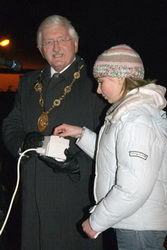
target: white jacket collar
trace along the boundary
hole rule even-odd
[[[149,104],[154,105],[160,110],[164,108],[167,104],[167,102],[164,96],[166,91],[166,88],[162,86],[152,83],[132,90],[126,95],[124,99],[117,103],[111,106],[107,112],[106,117],[106,119],[111,121],[113,123],[117,122],[123,114],[137,106],[141,104]]]

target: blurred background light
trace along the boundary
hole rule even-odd
[[[4,47],[9,45],[10,44],[10,40],[8,39],[4,39],[0,41],[0,46]]]

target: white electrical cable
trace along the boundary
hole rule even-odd
[[[0,230],[0,235],[1,235],[5,227],[9,217],[13,203],[18,189],[20,180],[20,163],[22,158],[27,152],[32,151],[36,151],[36,149],[32,148],[25,150],[24,152],[20,153],[20,156],[18,160],[17,167],[17,179],[15,188],[12,196],[8,210],[4,221],[2,226]]]

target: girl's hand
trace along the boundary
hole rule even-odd
[[[82,135],[83,129],[80,127],[67,124],[63,124],[59,126],[58,126],[54,129],[53,134],[59,136],[63,137],[70,136],[76,138],[80,138]]]
[[[82,227],[83,231],[87,234],[89,238],[94,239],[100,234],[96,232],[91,228],[89,221],[89,219],[85,220],[82,224]]]

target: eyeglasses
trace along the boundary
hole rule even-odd
[[[58,45],[63,45],[72,40],[72,38],[66,38],[68,39],[61,38],[57,40],[46,40],[42,42],[42,46],[45,47],[52,47],[56,44],[55,43]]]

